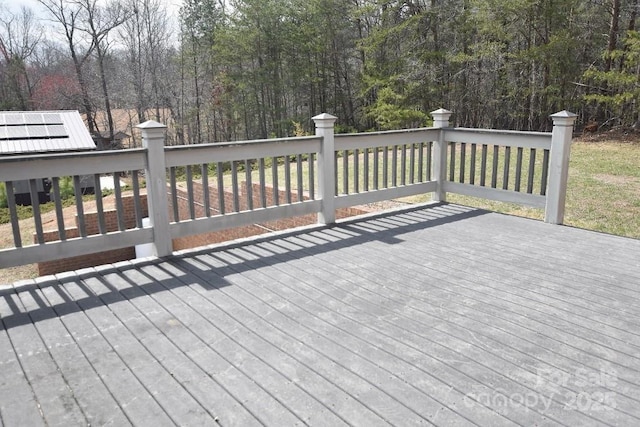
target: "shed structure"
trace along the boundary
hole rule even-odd
[[[70,152],[95,150],[96,146],[78,111],[2,111],[0,115],[0,156],[12,156],[36,154]],[[31,204],[29,181],[13,182],[15,198],[17,204],[27,205]],[[49,198],[49,190],[47,180],[40,180],[36,183],[39,203],[47,202]],[[83,191],[90,191],[94,180],[84,180],[87,184],[83,187]]]

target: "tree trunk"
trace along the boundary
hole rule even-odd
[[[114,126],[107,84],[106,74],[104,68],[104,53],[100,45],[98,43],[96,46],[96,51],[98,59],[98,63],[101,81],[101,85],[103,93],[106,112],[108,125],[108,129],[109,143],[111,144],[111,148],[114,148]]]
[[[86,117],[89,130],[89,132],[93,135],[99,131],[95,120],[95,115],[93,110],[86,83],[83,75],[80,61],[76,53],[73,42],[70,39],[69,45],[78,83],[80,87],[82,99],[82,103]]]
[[[617,46],[619,26],[620,12],[621,4],[621,0],[611,0],[611,19],[610,24],[607,51],[607,55],[606,55],[604,71],[607,72],[611,70],[613,62],[612,53],[616,50]]]

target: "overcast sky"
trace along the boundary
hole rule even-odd
[[[39,11],[42,10],[42,6],[35,0],[5,0],[1,2],[6,6],[7,6],[15,12],[19,10],[22,5],[27,6],[35,11]]]
[[[14,13],[17,13],[23,5],[34,11],[36,17],[43,19],[42,24],[50,29],[44,31],[48,34],[53,38],[57,40],[58,36],[57,32],[58,28],[54,23],[48,22],[49,16],[47,10],[36,0],[0,0],[0,4],[6,7]],[[177,22],[178,15],[182,0],[160,0],[167,5],[167,9],[170,17],[175,21],[172,22]],[[99,3],[106,2],[106,0],[98,0]],[[49,27],[53,25],[53,28]]]
[[[15,12],[19,10],[22,5],[24,5],[32,9],[37,15],[42,16],[46,16],[46,9],[36,0],[0,0],[0,4],[3,4],[8,7]],[[167,6],[170,15],[173,15],[174,18],[177,18],[179,9],[183,0],[162,0]]]

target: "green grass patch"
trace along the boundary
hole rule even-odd
[[[572,146],[565,216],[565,224],[572,226],[628,237],[640,238],[640,143],[599,142],[574,142]],[[453,194],[448,194],[447,198],[450,202],[487,209],[503,213],[538,219],[543,219],[545,213],[541,210],[524,207],[518,205],[491,201]],[[426,201],[428,196],[414,198],[415,201]]]

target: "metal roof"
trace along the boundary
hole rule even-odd
[[[0,155],[9,154],[29,154],[49,152],[94,150],[96,146],[78,111],[31,111],[25,112],[5,111],[0,113]]]

